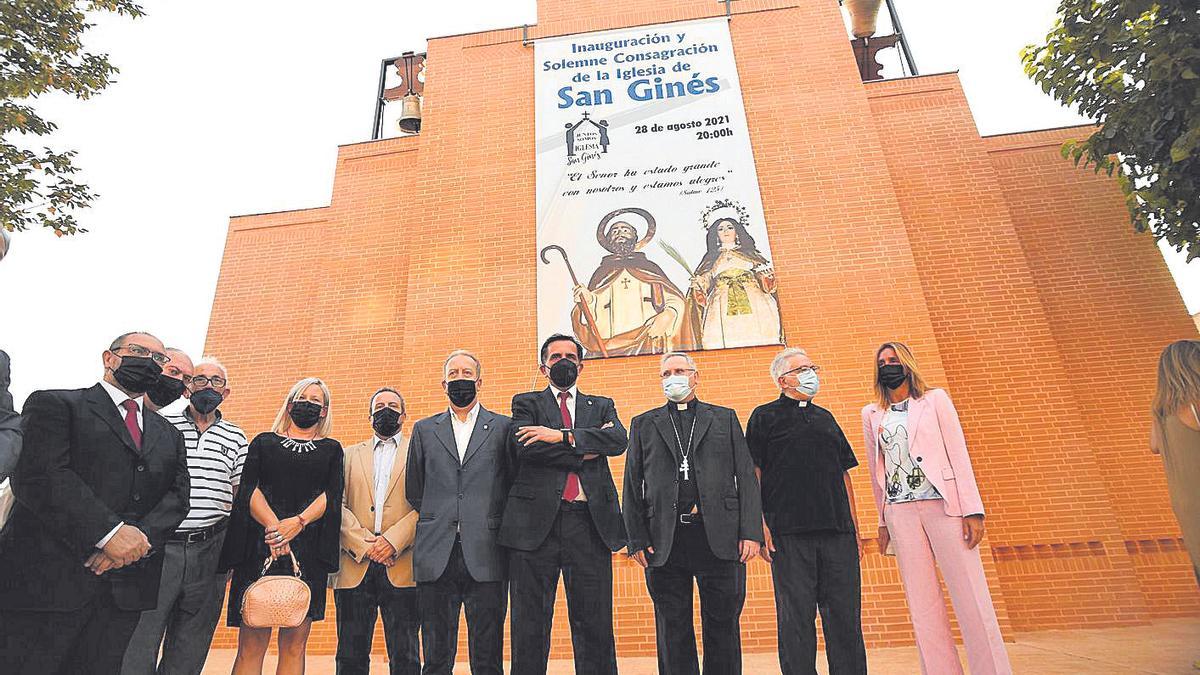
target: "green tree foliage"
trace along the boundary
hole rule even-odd
[[[1026,74],[1055,99],[1102,123],[1102,127],[1085,141],[1063,145],[1063,156],[1112,174],[1116,169],[1135,228],[1165,240],[1179,250],[1186,249],[1189,261],[1200,255],[1200,0],[1060,0],[1058,20],[1043,45],[1028,45],[1021,54]]]
[[[144,11],[130,0],[0,0],[0,226],[10,230],[23,230],[37,226],[50,228],[59,236],[87,231],[77,223],[73,212],[88,206],[95,196],[86,185],[75,180],[74,151],[57,152],[48,147],[30,148],[32,137],[45,137],[53,133],[57,125],[39,115],[30,103],[38,96],[57,91],[85,100],[105,89],[117,71],[106,55],[86,53],[81,42],[84,33],[93,26],[88,17],[103,11],[136,18]]]

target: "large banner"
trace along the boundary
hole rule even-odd
[[[578,336],[592,358],[783,343],[773,264],[727,20],[712,19],[543,39],[536,42],[537,222],[537,313],[540,338],[559,332]]]

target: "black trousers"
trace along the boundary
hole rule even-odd
[[[83,673],[90,675],[116,675],[120,672],[125,651],[139,620],[140,612],[123,610],[116,606],[110,592],[104,590],[78,612],[41,612],[0,610],[0,673],[7,675],[75,675]]]
[[[564,581],[574,654],[575,674],[580,675],[616,675],[617,667],[613,629],[612,572],[611,553],[596,529],[586,503],[562,503],[549,535],[541,546],[532,551],[511,550],[509,557],[509,573],[512,608],[512,675],[543,675],[547,671],[554,607],[560,570]]]
[[[773,555],[772,574],[776,603],[780,665],[783,675],[816,675],[817,641],[815,627],[816,611],[820,610],[830,675],[866,675],[867,668],[861,621],[861,579],[856,537],[853,533],[813,533],[773,536],[776,551]]]
[[[382,615],[390,675],[420,675],[421,669],[419,647],[420,618],[416,587],[398,588],[393,586],[387,576],[387,566],[371,561],[360,585],[349,589],[334,590],[337,625],[336,671],[338,675],[370,675],[370,657],[377,616]]]
[[[470,670],[473,675],[503,675],[503,636],[505,616],[507,612],[506,582],[478,582],[471,577],[462,554],[460,542],[456,541],[443,574],[437,581],[417,584],[421,619],[421,638],[425,663],[423,675],[452,675],[457,649],[460,610],[465,609],[468,632]]]
[[[746,571],[744,563],[718,559],[710,550],[703,524],[676,525],[671,553],[663,566],[646,568],[647,587],[654,604],[656,624],[659,675],[696,675],[700,674],[693,624],[693,580],[699,589],[704,650],[703,663],[705,675],[737,675],[741,673],[740,616],[746,595]]]

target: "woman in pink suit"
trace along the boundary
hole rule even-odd
[[[971,675],[1007,674],[1012,672],[987,584],[978,547],[984,533],[984,511],[966,447],[964,434],[953,404],[944,390],[927,388],[910,349],[900,342],[888,342],[876,349],[876,401],[862,409],[863,431],[875,501],[880,514],[879,537],[881,552],[895,551],[909,606],[923,673],[938,675],[962,674],[937,574],[939,570],[945,580],[963,636]]]

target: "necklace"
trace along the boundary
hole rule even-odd
[[[297,453],[307,453],[316,449],[315,443],[311,440],[298,440],[287,437],[282,437],[281,444],[284,448]]]
[[[684,480],[690,480],[690,465],[689,461],[696,420],[694,415],[689,433],[689,437],[686,449],[682,443],[679,431],[675,423],[674,418],[669,416],[673,430],[683,458],[679,470],[682,475]]]

